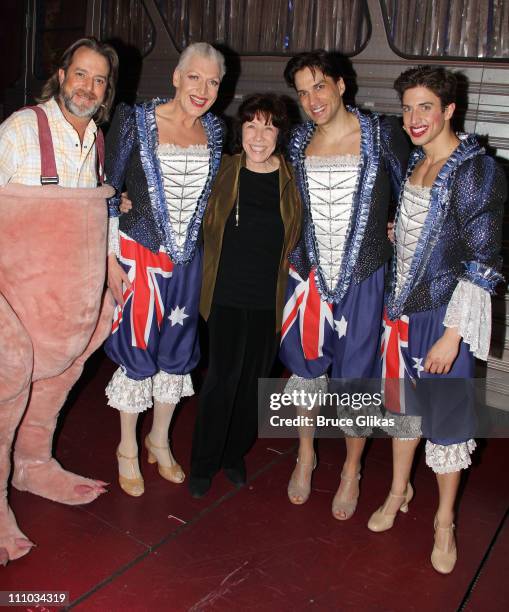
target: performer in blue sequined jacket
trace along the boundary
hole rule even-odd
[[[393,285],[387,301],[387,310],[390,318],[395,319],[402,315],[432,309],[449,303],[459,279],[468,281],[493,294],[501,279],[500,268],[501,228],[506,189],[504,172],[491,156],[486,156],[475,135],[459,135],[460,143],[442,167],[433,184],[430,195],[429,210],[422,229],[405,285],[396,293],[397,258],[393,259],[392,274]],[[411,155],[405,179],[407,183],[417,165],[426,156],[422,148],[416,148]]]
[[[457,558],[453,519],[461,471],[471,464],[470,455],[475,447],[474,389],[470,383],[474,373],[474,356],[487,360],[491,333],[491,294],[503,278],[499,272],[503,207],[507,194],[506,181],[501,168],[481,149],[474,135],[458,135],[452,130],[451,121],[455,108],[456,76],[437,66],[420,66],[404,72],[394,83],[402,102],[404,126],[417,150],[413,152],[402,188],[395,223],[395,244],[390,291],[387,296],[382,347],[385,388],[384,403],[395,422],[393,444],[393,478],[390,492],[384,504],[371,516],[368,526],[372,531],[379,532],[392,528],[398,509],[406,512],[414,493],[409,480],[414,453],[421,437],[427,438],[425,453],[427,465],[436,473],[439,497],[434,524],[435,534],[431,562],[436,571],[446,574],[453,570]]]
[[[332,56],[323,50],[300,54],[291,59],[285,70],[286,82],[296,90],[302,108],[311,120],[295,128],[289,148],[289,156],[294,169],[304,209],[302,240],[289,258],[292,263],[283,318],[280,358],[292,374],[286,392],[330,390],[325,379],[326,373],[337,379],[378,378],[381,373],[379,351],[386,266],[392,251],[387,235],[388,210],[392,195],[396,199],[409,152],[407,141],[396,121],[392,122],[345,105],[343,101],[345,86],[340,69]],[[346,454],[340,484],[332,504],[332,515],[339,520],[349,519],[355,510],[359,492],[360,462],[367,430],[353,426],[346,429]],[[289,500],[296,504],[305,503],[310,493],[311,474],[316,462],[312,434],[304,428],[299,429],[299,456],[288,487]]]
[[[131,211],[119,218],[119,194],[110,201],[109,285],[117,302],[111,335],[105,346],[108,356],[119,365],[106,389],[108,404],[121,412],[121,440],[117,451],[120,485],[125,492],[136,497],[145,491],[137,459],[136,425],[138,414],[151,406],[154,398],[154,416],[152,428],[145,441],[151,463],[158,463],[159,474],[168,480],[178,483],[184,481],[184,473],[174,459],[168,446],[168,430],[175,406],[181,397],[194,394],[190,374],[199,361],[197,326],[202,266],[202,250],[199,240],[201,225],[211,188],[220,164],[222,145],[222,123],[208,111],[215,101],[224,71],[224,57],[207,43],[195,43],[183,52],[173,76],[174,99],[158,99],[131,107],[120,105],[108,134],[106,170],[109,181],[119,193],[126,187],[132,206]]]

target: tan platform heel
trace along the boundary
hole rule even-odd
[[[134,477],[130,478],[124,476],[119,473],[118,480],[120,486],[124,492],[131,496],[138,497],[144,494],[144,479],[140,476],[136,476],[138,464],[138,455],[131,457],[126,456],[120,453],[119,449],[117,447],[116,455],[118,461],[124,460],[129,462],[129,467]]]
[[[158,472],[163,478],[171,482],[178,484],[182,483],[185,478],[185,474],[181,466],[177,463],[172,466],[166,466],[160,464],[156,454],[157,450],[167,450],[169,453],[169,446],[163,447],[154,446],[151,440],[148,434],[145,438],[145,446],[148,452],[148,462],[151,464],[158,463]]]
[[[391,491],[383,505],[376,511],[372,514],[367,525],[370,530],[374,532],[382,532],[391,529],[394,523],[398,510],[404,513],[408,513],[408,506],[413,497],[414,493],[413,489],[410,483],[408,483],[405,495],[394,495]],[[390,513],[386,511],[392,498],[402,501],[398,509],[395,513]]]
[[[435,516],[434,526],[435,534],[435,540],[433,549],[431,555],[431,562],[434,569],[441,574],[448,574],[452,572],[455,566],[457,559],[457,551],[454,534],[455,525],[453,524],[447,527],[439,527],[437,519]],[[447,532],[446,545],[446,550],[439,549],[436,543],[436,534],[439,529],[443,532]]]
[[[338,487],[338,490],[335,495],[332,504],[332,515],[337,520],[349,520],[353,515],[357,506],[359,495],[353,500],[343,500]],[[341,481],[348,484],[360,480],[361,476],[360,471],[353,477],[346,477],[342,472],[341,477]],[[344,518],[338,515],[341,512],[345,514]]]
[[[312,474],[317,465],[317,458],[315,453],[314,455],[313,464],[308,464],[300,463],[301,466],[306,467],[312,466],[311,474],[308,482],[303,485],[297,481],[295,473],[297,466],[292,473],[287,490],[289,500],[292,504],[299,505],[305,504],[310,495],[311,489]],[[299,464],[298,456],[296,463]],[[296,500],[300,497],[300,501]]]

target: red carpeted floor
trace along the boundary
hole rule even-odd
[[[236,491],[220,473],[207,496],[200,500],[191,499],[186,485],[174,485],[162,479],[143,456],[142,466],[146,490],[141,499],[130,498],[118,488],[114,455],[118,437],[118,415],[106,406],[103,389],[114,367],[99,355],[91,363],[69,401],[56,444],[56,456],[69,469],[110,482],[109,492],[88,506],[67,507],[28,494],[11,491],[10,499],[21,529],[38,545],[29,555],[0,569],[0,590],[54,590],[70,592],[70,606],[85,610],[131,610],[208,611],[259,610],[268,611],[313,610],[400,611],[459,610],[487,612],[509,610],[509,577],[506,564],[509,553],[509,521],[505,521],[509,500],[507,461],[509,442],[497,439],[482,444],[463,490],[457,525],[459,560],[453,574],[445,578],[431,568],[432,526],[436,495],[434,478],[421,453],[414,477],[416,495],[407,515],[400,514],[392,530],[373,535],[365,526],[372,511],[383,502],[390,483],[391,456],[389,440],[373,440],[368,447],[361,485],[359,508],[351,521],[337,522],[331,515],[330,508],[344,454],[344,443],[335,439],[319,441],[319,465],[314,475],[312,496],[303,507],[289,504],[285,490],[295,459],[293,440],[259,440],[248,458],[249,485]],[[188,472],[191,435],[195,414],[195,399],[185,401],[176,419],[172,434],[174,453]],[[42,605],[24,609],[45,610]]]

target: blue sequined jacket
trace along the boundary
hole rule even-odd
[[[408,158],[409,148],[407,141],[396,119],[381,119],[377,114],[366,114],[353,107],[347,107],[359,120],[361,132],[361,165],[356,192],[354,196],[350,227],[346,239],[344,253],[336,287],[330,291],[319,266],[319,253],[314,231],[305,166],[305,151],[317,126],[311,121],[301,124],[293,131],[289,146],[289,157],[295,171],[296,179],[303,205],[303,225],[301,241],[288,258],[302,278],[307,278],[312,268],[316,268],[318,289],[322,297],[329,302],[337,303],[343,298],[351,282],[358,283],[365,279],[392,257],[392,247],[387,237],[387,224],[392,185],[393,200],[397,200],[400,186]]]
[[[120,230],[153,252],[158,252],[163,245],[174,263],[181,264],[189,262],[193,258],[198,242],[201,225],[214,179],[220,166],[223,138],[223,126],[221,120],[208,112],[200,119],[206,132],[210,154],[209,173],[204,187],[198,199],[195,211],[189,223],[185,243],[180,249],[177,245],[168,214],[161,170],[156,153],[158,141],[155,113],[156,106],[167,101],[166,99],[156,99],[132,107],[121,103],[116,111],[106,139],[106,149],[105,168],[108,183],[116,189],[118,194],[108,200],[109,216],[119,216],[120,193],[125,187],[133,204],[131,211],[120,216],[119,225]]]
[[[396,296],[394,289],[396,274],[396,262],[394,258],[391,276],[391,289],[387,296],[386,304],[389,317],[394,320],[404,314],[433,309],[448,303],[459,279],[465,279],[492,293],[503,278],[498,271],[501,265],[500,255],[503,208],[507,195],[507,187],[504,174],[493,158],[486,155],[474,135],[461,136],[461,142],[440,171],[432,187],[429,211],[422,229],[405,283]],[[416,165],[425,155],[419,147],[411,154],[405,182],[412,173]]]

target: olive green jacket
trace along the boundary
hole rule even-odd
[[[200,313],[206,321],[210,312],[221,252],[224,231],[227,220],[236,202],[240,169],[245,166],[245,152],[231,156],[224,155],[209,199],[203,223],[204,251],[203,274],[200,305]],[[282,156],[279,156],[280,162],[279,174],[280,204],[281,215],[284,227],[284,241],[279,268],[276,293],[276,332],[280,332],[289,267],[288,255],[296,245],[301,232],[301,205],[291,167]],[[260,241],[265,238],[260,236]]]

